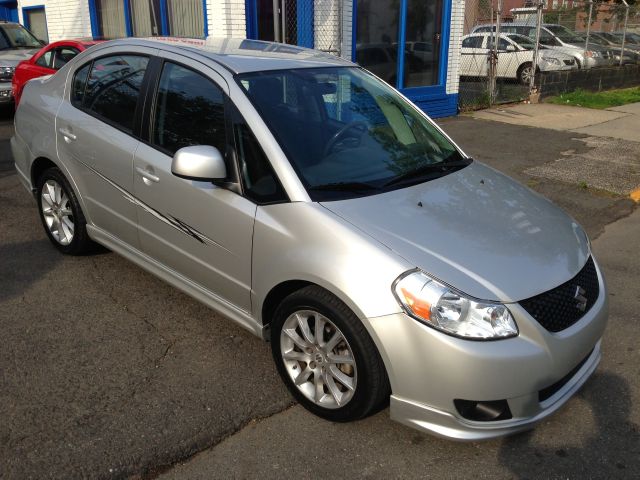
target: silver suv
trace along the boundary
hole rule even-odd
[[[507,177],[467,156],[421,111],[383,81],[348,61],[310,50],[251,40],[157,41],[128,39],[101,44],[76,56],[53,76],[28,82],[15,116],[15,133],[11,145],[20,179],[36,198],[44,230],[56,248],[71,255],[89,251],[95,240],[177,287],[270,342],[277,370],[295,398],[311,411],[334,422],[362,418],[390,402],[392,418],[422,430],[457,439],[484,439],[522,430],[557,410],[591,375],[600,360],[600,342],[607,319],[607,292],[584,229],[554,205]]]
[[[0,21],[0,104],[13,101],[12,92],[12,80],[17,64],[24,60],[31,58],[35,52],[41,48],[43,43],[39,40],[30,32],[20,24]]]

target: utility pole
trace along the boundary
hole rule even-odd
[[[539,45],[543,10],[544,4],[543,0],[539,0],[537,7],[536,18],[536,26],[535,45],[533,54],[532,65],[532,69],[533,73],[530,80],[529,91],[529,97],[534,92],[535,88],[535,75],[536,73],[539,54]]]
[[[620,62],[620,66],[624,65],[623,64],[623,60],[625,44],[627,28],[629,12],[630,7],[626,0],[622,0],[625,6],[625,16],[623,32],[621,47]]]
[[[590,28],[592,20],[593,6],[593,1],[589,1],[589,12],[587,26],[585,45],[584,52],[585,65],[583,65],[583,68],[587,67],[586,66],[587,53],[589,44]]]

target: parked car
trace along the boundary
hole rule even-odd
[[[43,44],[30,32],[21,25],[16,23],[0,21],[0,104],[10,103],[13,99],[12,90],[12,80],[16,67],[18,63],[31,57]]]
[[[619,64],[622,53],[622,42],[616,38],[613,34],[606,32],[590,32],[590,41],[594,41],[611,49],[614,54],[614,58],[617,64]],[[625,41],[623,61],[622,64],[631,64],[640,63],[640,45]]]
[[[584,230],[560,209],[522,185],[464,154],[422,111],[374,75],[339,57],[287,45],[260,52],[253,41],[208,39],[202,46],[129,38],[97,45],[73,58],[57,74],[27,82],[17,112],[11,146],[20,180],[35,196],[45,233],[59,251],[73,255],[88,251],[95,240],[270,341],[276,368],[294,397],[311,412],[333,421],[348,421],[368,415],[390,400],[392,418],[421,430],[456,439],[486,439],[530,428],[564,404],[593,373],[601,357],[600,344],[607,320],[607,290]]]
[[[54,73],[80,52],[85,50],[98,42],[86,40],[65,40],[49,44],[36,53],[29,60],[24,60],[17,65],[13,78],[12,85],[12,90],[16,108],[19,102],[21,93],[25,83],[31,79]]]
[[[613,65],[614,61],[613,54],[607,49],[601,46],[595,45],[591,45],[586,52],[584,48],[585,44],[575,33],[567,29],[563,26],[554,24],[543,24],[541,27],[539,40],[541,44],[550,49],[558,51],[573,56],[576,60],[578,68],[590,69],[589,68]],[[523,35],[535,40],[536,32],[536,28],[535,24],[524,22],[509,22],[501,25],[501,33],[515,33]],[[487,25],[479,25],[474,28],[472,33],[488,32],[495,31],[495,25],[485,24]]]
[[[514,79],[523,84],[528,85],[534,72],[532,67],[535,45],[529,38],[518,34],[501,33],[498,42],[498,58],[496,68],[496,74],[498,78]],[[460,75],[470,77],[482,77],[488,75],[488,58],[489,50],[495,40],[495,35],[489,32],[466,35],[462,40],[460,71]],[[578,69],[574,58],[559,51],[552,50],[541,47],[538,54],[537,69],[541,71],[552,71]]]

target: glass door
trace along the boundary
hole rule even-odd
[[[256,0],[257,32],[257,39],[262,40],[279,42],[291,44],[297,44],[297,0]]]

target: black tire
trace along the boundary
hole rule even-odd
[[[529,62],[528,62],[521,65],[518,70],[517,73],[518,82],[522,85],[529,85],[530,81],[529,78],[525,77],[525,70],[527,69],[531,70],[533,65]],[[534,71],[534,76],[536,72]]]
[[[55,166],[44,171],[37,180],[36,198],[40,217],[45,232],[53,245],[60,251],[65,254],[72,255],[81,255],[92,252],[97,245],[89,238],[86,228],[86,220],[76,196],[68,181],[62,172]],[[67,205],[71,210],[72,214],[70,217],[74,223],[74,228],[72,240],[67,244],[63,244],[55,238],[46,222],[43,210],[43,200],[42,191],[46,183],[51,180],[60,185],[68,200]]]
[[[273,357],[279,373],[289,390],[298,402],[311,412],[330,421],[345,422],[363,418],[377,411],[388,403],[390,392],[389,380],[381,357],[373,341],[360,320],[344,303],[330,293],[318,286],[308,286],[291,294],[283,300],[276,310],[271,325],[271,344]],[[326,408],[315,403],[306,397],[294,383],[285,365],[281,352],[281,332],[286,321],[293,313],[302,310],[311,310],[319,313],[331,321],[347,341],[355,360],[357,380],[351,399],[344,405],[337,408]]]

